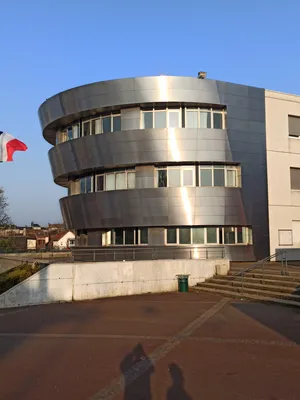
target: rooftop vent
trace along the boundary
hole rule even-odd
[[[207,74],[207,73],[203,71],[199,71],[201,72],[198,72],[198,79],[205,79]]]

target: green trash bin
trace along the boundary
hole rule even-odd
[[[188,292],[189,290],[188,279],[189,275],[184,275],[180,274],[182,275],[176,275],[178,280],[178,291],[181,292]]]

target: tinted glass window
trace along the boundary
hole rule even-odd
[[[207,186],[211,187],[212,185],[212,169],[201,169],[200,172],[200,185],[203,186]]]
[[[207,230],[207,243],[209,244],[213,244],[217,243],[217,229],[213,227],[208,227]]]
[[[192,228],[193,245],[194,244],[204,244],[204,228]]]
[[[81,178],[83,179],[80,179],[80,193],[85,193],[85,178]]]
[[[229,227],[225,227],[224,230],[224,244],[235,244],[235,228]]]
[[[157,177],[158,187],[167,187],[167,170],[159,170],[157,171],[158,179]]]
[[[121,131],[121,117],[119,116],[113,116],[113,131]]]
[[[126,228],[125,231],[125,244],[128,245],[133,245],[134,243],[134,228]]]
[[[89,122],[85,122],[83,125],[83,136],[91,135],[90,134],[90,122],[88,121]]]
[[[244,238],[243,232],[243,228],[242,227],[238,227],[237,230],[237,243],[241,244],[242,243],[246,243],[246,241],[243,241],[247,238]]]
[[[107,116],[109,117],[103,117],[102,120],[102,129],[103,133],[111,132],[111,116]]]
[[[290,173],[291,185],[291,189],[296,190],[300,190],[300,168],[290,168]]]
[[[147,129],[153,128],[153,112],[144,112],[144,128]]]
[[[118,245],[123,245],[123,229],[115,229],[115,244]]]
[[[214,169],[214,186],[219,187],[224,187],[225,185],[224,173],[224,169]]]
[[[191,244],[191,229],[189,227],[185,227],[183,228],[179,228],[179,243],[182,244]]]
[[[148,228],[141,228],[140,231],[140,243],[143,244],[148,244]]]
[[[167,231],[167,243],[170,244],[176,244],[176,228],[168,228]]]
[[[100,175],[96,177],[96,183],[97,191],[103,191],[104,189],[104,182],[103,175]]]
[[[91,177],[87,177],[86,180],[86,193],[88,193],[92,192],[92,179]]]
[[[73,138],[73,131],[72,127],[68,127],[67,130],[67,138],[68,140],[72,140]]]
[[[222,114],[220,113],[213,113],[213,122],[214,126],[212,126],[216,129],[221,129],[223,128],[222,123]]]

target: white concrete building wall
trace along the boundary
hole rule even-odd
[[[280,248],[295,247],[300,247],[299,239],[298,226],[297,222],[300,222],[300,191],[291,190],[290,179],[290,167],[300,168],[300,140],[296,138],[290,138],[289,134],[288,115],[300,116],[300,96],[274,92],[266,90],[266,129],[267,151],[268,194],[269,202],[269,222],[270,244],[270,253],[274,254],[276,249]]]
[[[229,269],[229,260],[163,260],[91,263],[74,263],[52,264],[0,296],[0,308],[22,306],[63,301],[82,300],[146,293],[177,291],[177,281],[176,274],[190,274],[189,282],[191,286],[213,276],[217,273],[227,273]]]

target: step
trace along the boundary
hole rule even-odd
[[[297,277],[289,275],[271,274],[262,273],[257,271],[251,271],[249,272],[245,272],[244,275],[246,277],[260,278],[261,279],[265,278],[275,280],[280,280],[282,279],[286,281],[297,282],[300,284],[300,277]],[[235,277],[241,276],[229,271],[228,276],[237,276]]]
[[[287,300],[299,301],[300,304],[300,296],[298,295],[292,294],[288,294],[271,290],[266,290],[254,288],[250,288],[234,285],[236,286],[221,284],[223,285],[207,282],[203,282],[205,283],[200,283],[196,286],[199,287],[209,287],[214,289],[218,289],[222,288],[222,289],[231,291],[239,293],[240,295],[244,295],[245,293],[254,294],[254,293],[260,295],[264,296],[268,295],[268,297],[275,297],[284,298]]]
[[[300,286],[297,294],[293,292],[297,292],[297,289],[295,289],[299,286],[297,285],[293,287],[289,287],[277,285],[277,286],[273,285],[269,285],[266,281],[264,283],[256,282],[249,282],[247,279],[242,282],[241,278],[237,279],[217,279],[213,278],[206,282],[207,283],[212,283],[216,284],[225,285],[235,286],[249,288],[255,288],[263,290],[269,290],[274,291],[291,294],[295,294],[300,295]],[[279,282],[281,281],[277,281],[277,283]]]
[[[295,281],[285,280],[284,277],[281,279],[269,279],[269,277],[268,276],[264,278],[256,278],[245,276],[244,278],[244,282],[249,282],[258,284],[262,284],[278,286],[287,287],[293,289],[297,288],[299,286],[300,288],[300,282]],[[229,281],[241,281],[242,277],[240,276],[227,276],[227,278],[224,276],[215,276],[214,278],[210,279],[210,281],[215,280],[216,282],[220,280],[224,280],[224,278]]]
[[[247,299],[257,301],[266,302],[270,302],[285,305],[300,307],[300,303],[296,301],[294,301],[283,299],[269,297],[263,296],[259,296],[251,294],[246,293],[242,295],[236,292],[233,292],[221,289],[214,289],[202,286],[203,287],[194,286],[194,287],[190,289],[194,292],[198,292],[203,291],[212,293],[221,294],[228,297],[239,298]]]
[[[263,272],[266,274],[281,275],[288,276],[295,276],[300,278],[300,272],[298,269],[297,271],[293,270],[282,270],[278,268],[267,268],[255,267],[257,268],[247,269],[234,269],[230,268],[229,271],[235,274],[237,274],[243,272],[243,271],[248,272],[253,272],[253,271],[261,273]],[[286,274],[287,271],[287,275]]]

